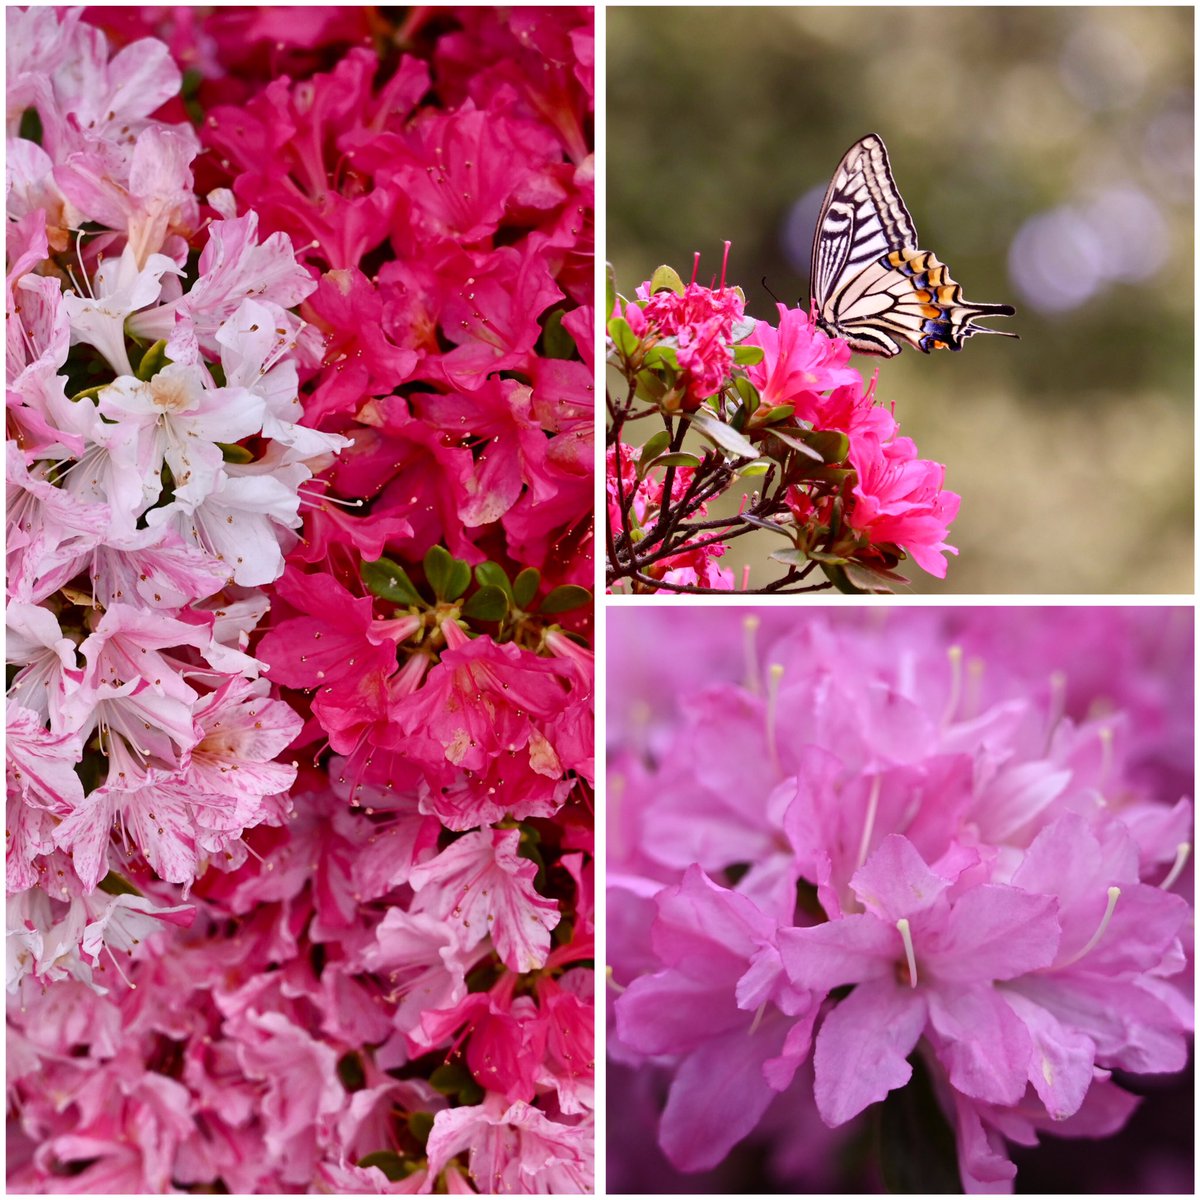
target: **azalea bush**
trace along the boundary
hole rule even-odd
[[[1192,616],[1190,609],[930,609],[828,613],[722,610],[611,613],[608,934],[610,973],[610,1188],[643,1190],[1005,1192],[1020,1184],[1012,1155],[1043,1140],[1117,1137],[1145,1096],[1189,1064],[1191,1028]],[[1185,1117],[1182,1160],[1155,1163],[1153,1121],[1107,1167],[1081,1176],[1078,1191],[1186,1191],[1190,1173],[1190,1117]],[[1191,1095],[1185,1084],[1166,1113]]]
[[[8,10],[8,232],[7,787],[9,1190],[28,1192],[584,1192],[591,1189],[593,1034],[592,907],[592,19],[590,9],[53,9]]]
[[[865,384],[849,361],[850,346],[818,329],[803,309],[779,306],[777,325],[745,316],[743,291],[726,283],[724,262],[718,287],[697,284],[698,256],[690,284],[665,265],[626,299],[609,279],[608,361],[617,382],[607,397],[607,582],[611,591],[703,594],[740,589],[789,595],[835,588],[845,592],[888,592],[907,580],[897,569],[907,558],[938,579],[946,575],[947,537],[961,498],[943,487],[945,467],[922,458],[889,409],[875,401],[876,378]],[[769,557],[787,568],[774,581],[757,587],[720,564],[731,541],[763,529],[778,537]],[[710,515],[709,505],[742,489],[738,511]]]

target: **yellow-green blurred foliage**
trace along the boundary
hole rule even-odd
[[[879,398],[894,405],[903,433],[915,438],[923,456],[948,464],[947,485],[964,497],[950,540],[961,549],[944,584],[908,567],[918,592],[1192,592],[1193,481],[1193,10],[1186,8],[998,8],[608,8],[608,251],[626,295],[664,261],[689,277],[693,252],[702,252],[701,282],[719,272],[722,241],[733,241],[729,279],[747,290],[749,315],[774,318],[774,305],[759,281],[788,303],[807,302],[809,241],[820,197],[841,154],[862,134],[876,131],[888,144],[894,173],[925,248],[946,261],[970,300],[1014,303],[1019,314],[993,324],[1019,332],[1021,341],[975,337],[960,354],[906,352],[891,361],[853,359],[866,377],[879,365]],[[775,577],[763,560],[779,540],[763,533],[734,543],[727,564],[754,563],[752,582]]]

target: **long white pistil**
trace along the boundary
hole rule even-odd
[[[942,721],[943,726],[949,725],[953,720],[961,699],[963,651],[961,645],[951,645],[947,651],[951,672],[950,691]]]
[[[746,688],[750,693],[757,695],[761,693],[761,682],[757,648],[757,632],[761,623],[760,618],[756,615],[752,614],[746,616],[743,621],[743,628],[744,648],[746,664]]]
[[[1052,672],[1049,679],[1050,689],[1050,700],[1045,742],[1045,751],[1049,751],[1055,731],[1065,712],[1066,688],[1067,681],[1066,676],[1063,672],[1057,670]]]
[[[1118,900],[1121,894],[1121,889],[1116,886],[1109,886],[1107,893],[1107,907],[1101,922],[1087,943],[1078,951],[1068,959],[1056,964],[1054,969],[1058,970],[1074,964],[1086,956],[1100,941],[1110,922]]]
[[[780,683],[784,673],[783,664],[773,663],[768,668],[768,682],[766,728],[768,747],[772,763],[778,773],[782,771],[778,754],[776,734],[777,704]]]
[[[1179,877],[1182,872],[1191,852],[1191,844],[1185,841],[1178,844],[1175,860],[1168,874],[1159,885],[1160,890],[1169,890]]]
[[[914,948],[911,935],[908,918],[900,918],[895,924],[901,936],[904,945],[909,973],[910,987],[916,988],[918,980]]]
[[[1098,780],[1099,785],[1102,790],[1110,777],[1113,761],[1113,752],[1114,732],[1112,726],[1103,726],[1097,731],[1101,746],[1101,761]]]
[[[871,788],[868,800],[867,810],[857,860],[857,866],[861,867],[866,860],[877,814],[881,785],[881,774],[876,773],[872,778]]]

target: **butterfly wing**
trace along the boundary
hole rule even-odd
[[[925,352],[943,348],[960,350],[965,339],[978,332],[1017,335],[974,324],[974,318],[992,315],[1012,315],[1016,310],[1004,304],[973,304],[964,300],[960,286],[951,278],[947,268],[932,254],[918,250],[915,226],[894,182],[883,141],[872,133],[856,142],[844,155],[827,189],[814,234],[811,276],[812,312],[818,326],[831,336],[842,337],[859,353],[888,357],[898,354],[905,342]]]

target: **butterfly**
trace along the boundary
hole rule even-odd
[[[961,350],[964,340],[978,332],[1016,337],[1013,333],[975,324],[976,317],[1015,315],[1015,308],[1006,304],[972,304],[963,298],[961,288],[934,254],[919,249],[915,226],[894,181],[882,138],[870,133],[852,145],[841,160],[825,194],[815,230],[810,278],[811,309],[816,325],[831,337],[843,338],[857,353],[887,357],[898,355],[905,342],[926,353],[939,349]]]

